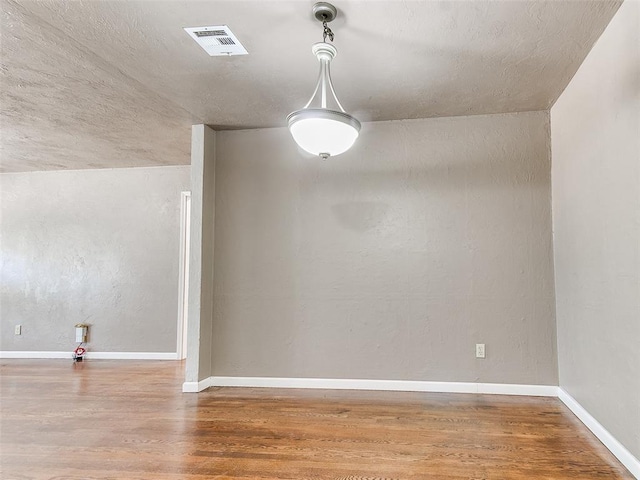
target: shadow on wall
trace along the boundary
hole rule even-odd
[[[356,201],[354,202],[345,202],[333,205],[331,209],[337,220],[340,225],[348,229],[360,232],[365,232],[373,229],[382,223],[389,209],[389,205],[381,202],[363,201]]]
[[[370,190],[377,193],[387,193],[391,187],[403,190],[438,191],[451,191],[455,188],[476,191],[493,190],[497,187],[503,186],[511,189],[518,186],[549,186],[548,173],[534,165],[530,165],[523,159],[503,154],[479,159],[475,157],[473,162],[451,162],[441,161],[439,165],[429,165],[427,160],[419,167],[406,165],[391,169],[362,170],[325,169],[302,183],[301,187],[323,189],[340,192],[359,190]],[[540,158],[540,161],[549,164],[548,158]],[[362,192],[353,192],[354,197]]]

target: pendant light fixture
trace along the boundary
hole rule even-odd
[[[332,5],[325,2],[319,2],[314,5],[313,12],[316,19],[323,23],[323,41],[316,43],[312,46],[312,51],[320,63],[320,71],[316,87],[310,99],[302,109],[293,112],[287,116],[288,127],[295,141],[303,150],[326,159],[330,156],[335,156],[345,152],[353,145],[358,136],[361,126],[357,119],[345,112],[336,95],[330,75],[330,63],[337,53],[337,49],[331,44],[327,42],[327,37],[333,43],[334,35],[327,23],[335,19],[338,10]]]

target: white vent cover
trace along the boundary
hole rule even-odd
[[[249,54],[231,31],[227,25],[220,26],[192,27],[185,27],[184,30],[211,56],[219,56],[242,55]]]

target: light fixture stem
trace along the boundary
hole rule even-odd
[[[321,93],[321,108],[327,108],[327,89],[328,61],[323,59],[321,62],[321,76],[322,80]]]
[[[318,79],[314,91],[309,100],[303,108],[309,108],[319,94],[320,108],[328,108],[328,98],[329,94],[333,96],[333,99],[341,112],[346,113],[345,109],[340,102],[335,91],[331,77],[330,70],[330,66],[331,58],[319,58],[320,64]]]
[[[326,69],[326,77],[328,80],[329,87],[335,101],[340,109],[343,113],[346,113],[345,110],[341,104],[335,92],[335,90],[332,83],[330,72],[330,66],[329,62],[327,62]]]
[[[319,72],[318,79],[314,91],[309,100],[303,108],[305,109],[309,107],[313,101],[316,96],[321,84],[323,74],[322,67]]]

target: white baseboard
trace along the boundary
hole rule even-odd
[[[167,352],[96,352],[88,351],[85,357],[87,360],[92,359],[112,359],[135,360],[178,360],[177,353]],[[50,351],[0,351],[0,359],[72,359],[72,352]]]
[[[71,352],[47,351],[0,351],[0,358],[5,359],[71,359]]]
[[[640,461],[633,455],[610,433],[570,395],[563,389],[558,387],[558,397],[576,416],[611,452],[637,479],[640,479]]]
[[[112,359],[135,360],[178,360],[178,355],[174,352],[94,352],[88,351],[86,357],[88,359]]]
[[[205,388],[212,386],[287,388],[367,390],[427,392],[454,393],[470,393],[515,395],[548,396],[553,397],[557,396],[557,387],[544,385],[529,385],[449,382],[415,381],[346,379],[292,378],[260,377],[234,377],[215,376],[207,378],[208,384]]]
[[[211,386],[211,380],[212,376],[198,382],[184,382],[181,390],[185,393],[196,393],[205,390]]]

